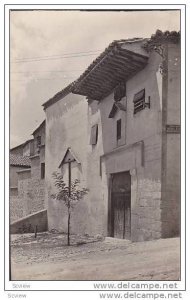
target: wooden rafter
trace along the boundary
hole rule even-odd
[[[86,96],[90,99],[100,100],[110,93],[121,80],[126,80],[144,68],[147,63],[148,57],[133,52],[126,49],[123,49],[119,46],[114,46],[105,54],[100,56],[100,58],[95,60],[91,66],[79,78],[73,90],[73,93],[82,94]]]

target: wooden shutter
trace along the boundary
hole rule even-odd
[[[136,94],[135,93],[133,101],[134,103],[134,114],[141,110],[145,108],[145,89],[142,90]]]

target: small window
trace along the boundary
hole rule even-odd
[[[41,179],[44,179],[45,177],[45,163],[41,163]]]
[[[117,120],[117,140],[120,140],[121,138],[121,119]]]
[[[98,140],[98,125],[97,124],[95,125],[91,128],[91,132],[90,143],[92,145],[96,145]]]
[[[133,101],[134,103],[134,114],[135,114],[140,111],[144,109],[146,107],[145,102],[145,89],[142,90],[136,94],[135,93]]]
[[[41,136],[37,136],[37,146],[40,146],[41,144]]]

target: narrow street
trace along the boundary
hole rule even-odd
[[[35,240],[34,234],[16,235],[12,235],[11,240],[12,245],[11,249],[12,265],[12,280],[179,280],[180,276],[180,238],[164,239],[146,242],[132,243],[129,241],[110,238],[103,240],[87,237],[71,236],[71,247],[66,246],[67,240],[66,235],[61,234],[41,233]]]

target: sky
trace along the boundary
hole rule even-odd
[[[149,37],[159,29],[163,31],[168,30],[180,30],[180,11],[85,11],[55,11],[35,10],[33,11],[11,11],[10,18],[10,147],[14,147],[22,143],[28,139],[32,138],[31,134],[45,118],[45,114],[43,110],[42,104],[73,81],[77,79],[80,75],[97,56],[114,40],[124,39],[138,37]]]

